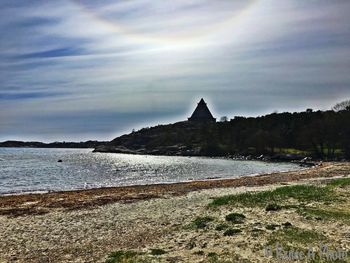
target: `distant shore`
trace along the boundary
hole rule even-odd
[[[35,141],[20,141],[10,140],[8,141],[0,142],[0,147],[9,148],[95,148],[107,142],[101,141],[92,141],[92,140],[81,142],[55,142],[47,143]]]

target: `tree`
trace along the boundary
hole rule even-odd
[[[339,103],[338,103],[332,107],[332,110],[336,112],[344,110],[350,111],[350,100],[347,100],[343,101]]]
[[[227,122],[228,121],[228,117],[227,116],[223,116],[220,118],[220,122]]]

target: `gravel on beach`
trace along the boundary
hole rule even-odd
[[[206,207],[212,197],[248,191],[271,189],[284,184],[332,177],[349,175],[350,163],[326,163],[321,166],[294,172],[278,173],[251,177],[247,176],[235,179],[224,179],[162,185],[119,187],[66,192],[4,196],[0,197],[0,262],[104,262],[108,253],[121,249],[137,249],[141,251],[164,246],[174,243],[168,250],[176,250],[176,245],[183,246],[189,237],[179,237],[179,227],[190,223],[195,217],[206,213]]]

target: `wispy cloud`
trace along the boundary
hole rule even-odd
[[[64,93],[50,92],[18,92],[12,93],[14,92],[10,92],[8,93],[0,93],[0,101],[3,100],[16,100],[35,99],[39,99],[51,97],[60,96],[64,95]]]
[[[206,96],[217,115],[263,114],[275,110],[301,110],[309,107],[326,109],[338,100],[350,95],[350,77],[348,70],[350,63],[350,29],[348,25],[350,2],[345,0],[328,1],[324,0],[315,1],[273,0],[212,1],[202,0],[164,2],[144,0],[126,1],[84,1],[66,0],[51,1],[31,0],[27,1],[3,0],[0,4],[0,28],[2,36],[0,43],[0,131],[3,138],[51,138],[64,139],[93,136],[101,139],[149,122],[185,119],[196,99]]]

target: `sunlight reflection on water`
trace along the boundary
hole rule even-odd
[[[27,192],[70,190],[88,188],[142,184],[165,183],[212,178],[235,177],[249,175],[301,169],[298,165],[289,163],[271,163],[256,161],[243,161],[197,157],[191,157],[136,155],[105,153],[92,153],[92,149],[50,149],[28,148],[0,148],[0,194]]]

